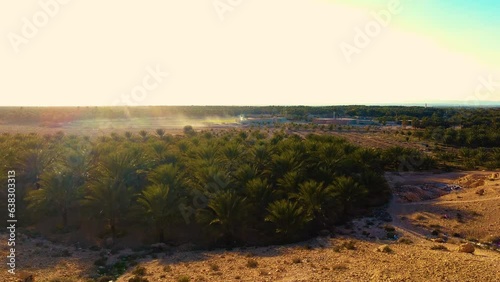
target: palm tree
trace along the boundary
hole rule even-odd
[[[155,131],[159,138],[162,139],[165,134],[165,130],[160,128],[159,129],[155,129],[157,130]]]
[[[291,195],[291,198],[296,199],[305,209],[309,216],[311,216],[314,221],[317,221],[318,224],[323,223],[324,225],[326,218],[326,208],[332,203],[334,196],[333,192],[331,187],[325,187],[324,183],[319,183],[313,180],[309,180],[300,184],[298,192]]]
[[[132,139],[133,133],[129,131],[126,131],[124,134],[124,135],[126,138],[126,139],[130,141]]]
[[[251,149],[250,153],[252,162],[259,171],[263,171],[264,169],[268,167],[271,162],[271,160],[272,150],[266,146],[264,145],[256,145]]]
[[[387,202],[391,196],[391,192],[388,184],[386,180],[383,176],[383,172],[378,172],[368,169],[360,174],[359,180],[360,184],[366,187],[367,192],[366,196],[368,196],[367,201],[370,205],[374,206],[383,204]]]
[[[139,185],[138,180],[139,171],[142,164],[141,156],[127,151],[119,151],[106,157],[93,169],[91,177],[86,188],[86,195],[82,201],[84,205],[90,209],[92,213],[106,220],[107,224],[111,231],[112,236],[116,237],[116,228],[117,224],[128,212],[132,202],[135,191]]]
[[[350,212],[354,205],[359,202],[364,201],[367,194],[367,188],[361,185],[352,178],[350,177],[342,176],[335,179],[333,183],[331,188],[335,194],[340,200],[344,208],[344,212]]]
[[[200,222],[204,223],[208,223],[208,225],[214,227],[221,232],[222,237],[226,243],[232,243],[239,238],[238,233],[245,224],[244,220],[248,217],[249,206],[246,199],[238,195],[233,191],[220,191],[211,198],[208,203],[207,209],[201,211],[198,216]]]
[[[284,240],[292,240],[296,238],[298,234],[297,234],[311,219],[307,212],[295,201],[288,201],[283,199],[274,202],[269,205],[267,209],[269,213],[264,220],[274,223],[276,227],[276,233],[280,234]]]
[[[276,195],[275,191],[272,189],[271,185],[268,184],[267,179],[262,178],[258,177],[252,179],[246,183],[244,192],[249,202],[252,206],[253,213],[260,216],[264,214],[265,210],[269,203],[273,200]]]
[[[166,144],[162,142],[157,140],[150,146],[151,150],[149,150],[150,155],[152,160],[155,164],[162,164],[166,161],[168,154],[168,147]]]
[[[55,171],[46,172],[41,175],[40,185],[40,189],[29,191],[26,198],[28,205],[28,209],[41,212],[45,211],[52,212],[57,211],[60,213],[62,221],[62,227],[66,228],[68,224],[68,212],[77,202],[81,198],[82,192],[80,182],[71,171],[67,170],[61,171],[53,170]]]
[[[139,134],[143,139],[143,141],[147,140],[148,132],[145,130],[141,130],[140,132],[139,130]]]
[[[277,185],[280,189],[279,193],[292,193],[296,192],[299,184],[303,179],[303,174],[299,171],[297,171],[293,170],[295,171],[290,171],[284,174],[285,175],[277,180]]]
[[[299,174],[303,167],[304,163],[303,158],[297,153],[290,149],[278,154],[272,155],[272,161],[271,174],[272,178],[276,180],[282,177],[289,172],[298,172]]]
[[[176,221],[179,217],[179,210],[178,208],[182,200],[180,193],[174,189],[171,189],[168,185],[154,184],[149,186],[142,192],[137,200],[142,214],[153,222],[157,232],[159,241],[164,243],[164,229]]]
[[[183,131],[186,136],[192,136],[196,134],[196,133],[191,125],[186,125],[185,127],[184,125]]]
[[[238,144],[234,143],[229,143],[224,146],[223,147],[221,151],[222,155],[221,160],[224,164],[226,168],[229,172],[233,172],[239,165],[241,159],[244,158],[244,149],[239,146]]]
[[[254,166],[247,163],[242,163],[236,170],[233,174],[233,175],[236,180],[238,185],[242,187],[244,187],[251,180],[257,177],[259,174],[257,170]]]

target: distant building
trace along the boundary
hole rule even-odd
[[[354,125],[352,126],[359,125],[373,125],[377,124],[375,121],[366,119],[343,118],[316,118],[314,119],[313,120],[313,124],[323,124],[344,125]]]
[[[355,119],[347,118],[314,118],[312,122],[314,123],[312,124],[324,124],[343,125],[352,125],[356,124],[356,120]]]
[[[246,125],[265,125],[282,124],[288,122],[288,120],[284,117],[250,117],[246,118],[242,116],[241,115],[240,120],[239,120],[241,124]]]

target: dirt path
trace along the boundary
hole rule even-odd
[[[391,200],[387,211],[391,215],[392,219],[393,219],[392,224],[395,228],[405,232],[411,234],[416,237],[423,239],[427,238],[424,234],[424,230],[423,229],[421,230],[415,227],[410,223],[401,220],[400,216],[403,212],[403,206],[405,205],[397,202],[397,199],[394,195]]]
[[[472,200],[468,200],[450,201],[438,201],[434,200],[417,202],[403,203],[396,203],[396,205],[398,204],[403,206],[422,205],[436,204],[438,205],[455,204],[466,203],[483,202],[487,201],[500,200],[500,195],[496,197],[488,198],[484,198]]]

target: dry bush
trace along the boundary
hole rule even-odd
[[[294,257],[292,260],[293,263],[296,264],[300,263],[303,261],[298,257]]]
[[[182,275],[182,276],[177,277],[177,282],[188,282],[190,281],[190,277],[186,275]]]
[[[401,238],[397,241],[400,243],[407,244],[413,244],[413,241],[411,239],[405,238]]]
[[[258,267],[258,263],[257,261],[253,259],[249,259],[247,262],[246,266],[249,268],[256,268]]]
[[[342,247],[348,250],[355,250],[356,248],[356,242],[352,240],[348,241],[342,243]]]
[[[434,250],[449,251],[447,247],[443,245],[434,245],[429,249]]]
[[[220,268],[217,264],[213,263],[209,263],[209,266],[212,271],[219,271],[220,269]]]
[[[137,276],[142,276],[146,275],[146,268],[144,267],[139,267],[139,266],[135,268],[132,273],[133,274]]]

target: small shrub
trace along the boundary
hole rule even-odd
[[[395,232],[395,228],[393,226],[389,225],[384,225],[383,227],[385,231],[390,232]]]
[[[139,276],[135,276],[131,278],[127,281],[130,282],[148,282],[150,281],[146,278]]]
[[[434,245],[429,249],[434,250],[448,251],[448,248],[446,246],[442,245]]]
[[[292,262],[295,264],[301,263],[303,261],[298,257],[296,257],[292,259]]]
[[[407,244],[413,244],[413,241],[411,239],[405,238],[401,238],[397,241],[400,243]]]
[[[477,243],[480,241],[476,238],[474,237],[467,237],[466,240],[469,241]]]
[[[490,236],[487,236],[481,241],[488,244],[499,244],[500,242],[500,236],[488,235]]]
[[[171,272],[172,270],[172,269],[170,265],[165,265],[167,266],[164,266],[163,270],[166,272]]]
[[[421,220],[425,220],[428,218],[422,215],[418,215],[416,218],[416,220],[423,221]]]
[[[177,282],[188,282],[190,281],[190,277],[186,275],[182,275],[182,276],[177,277]]]
[[[138,266],[133,270],[132,274],[136,275],[137,276],[142,276],[146,275],[146,269],[147,268]]]
[[[303,246],[304,251],[305,250],[310,250],[314,248],[310,245],[308,244],[307,244]]]
[[[344,271],[348,269],[348,267],[344,264],[336,264],[338,265],[334,265],[332,268],[332,270],[340,271]]]
[[[352,240],[345,242],[343,242],[342,247],[348,250],[355,250],[356,248],[356,242]]]
[[[258,263],[257,261],[253,259],[249,259],[247,262],[246,266],[249,268],[256,268],[258,267]]]
[[[388,245],[384,245],[384,246],[379,247],[379,249],[377,249],[381,252],[386,253],[393,253],[393,251]]]
[[[52,278],[52,279],[48,281],[53,282],[69,282],[74,280],[67,278]]]
[[[220,269],[220,268],[217,264],[213,263],[210,263],[209,266],[212,271],[219,271]]]
[[[332,249],[334,252],[340,252],[342,248],[341,246],[333,246]]]

